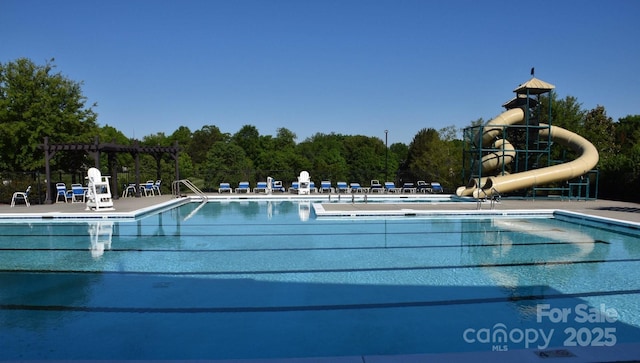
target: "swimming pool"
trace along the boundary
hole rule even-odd
[[[132,221],[16,221],[0,225],[0,359],[219,359],[382,355],[601,346],[640,342],[640,238],[637,230],[557,216],[427,217],[315,218],[309,203],[290,201],[228,201],[203,204],[191,203]]]

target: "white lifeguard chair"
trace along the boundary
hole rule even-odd
[[[298,184],[299,182],[298,190],[298,194],[301,195],[309,195],[310,193],[310,177],[308,172],[306,171],[301,171],[300,175],[298,177]]]
[[[96,168],[90,168],[87,173],[88,185],[86,206],[86,210],[92,209],[96,211],[103,210],[113,210],[113,202],[109,184],[109,176],[102,176],[100,171]]]

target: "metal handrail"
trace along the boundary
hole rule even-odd
[[[487,196],[486,192],[482,189],[481,188],[477,188],[478,191],[476,199],[477,203],[476,209],[479,210],[481,209],[482,203],[485,199],[486,201]],[[484,197],[481,197],[480,195],[480,191],[483,195],[484,193]],[[474,194],[476,194],[475,191]]]
[[[180,191],[180,187],[179,189],[180,184],[183,184],[187,187],[204,201],[207,201],[208,199],[204,192],[203,192],[194,184],[188,179],[183,179],[179,180],[173,181],[172,186],[172,193],[177,197],[179,197]]]
[[[492,188],[491,191],[491,203],[490,205],[492,210],[495,209],[495,204],[499,202],[501,198],[501,196],[499,192],[496,188]]]

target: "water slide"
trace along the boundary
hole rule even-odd
[[[553,142],[575,151],[578,157],[569,162],[523,172],[506,175],[484,177],[480,179],[471,179],[467,185],[459,187],[455,193],[459,196],[472,196],[476,198],[490,197],[496,193],[506,193],[517,190],[540,186],[555,182],[569,180],[584,175],[597,165],[599,158],[598,151],[589,141],[577,134],[556,126],[539,129],[541,138],[546,138],[550,135]],[[504,112],[486,124],[482,138],[482,146],[487,147],[491,146],[499,151],[487,155],[482,158],[482,173],[495,170],[511,162],[515,156],[515,148],[506,140],[498,138],[503,135],[503,127],[523,123],[524,119],[524,111],[520,108],[514,108]],[[543,123],[539,126],[548,126]]]

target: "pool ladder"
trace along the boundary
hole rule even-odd
[[[491,191],[491,196],[489,197],[486,192],[482,189],[477,190],[481,191],[484,196],[483,197],[479,196],[478,195],[477,202],[477,210],[480,210],[482,206],[482,202],[483,202],[488,199],[490,200],[490,209],[493,210],[495,209],[495,204],[499,202],[500,202],[501,196],[499,192],[496,188],[492,188]]]
[[[187,187],[199,197],[200,197],[203,202],[206,202],[209,198],[196,186],[190,180],[186,179],[183,179],[179,180],[173,181],[172,186],[172,192],[176,197],[180,197],[181,196],[180,189],[180,184],[182,184],[186,186]]]

